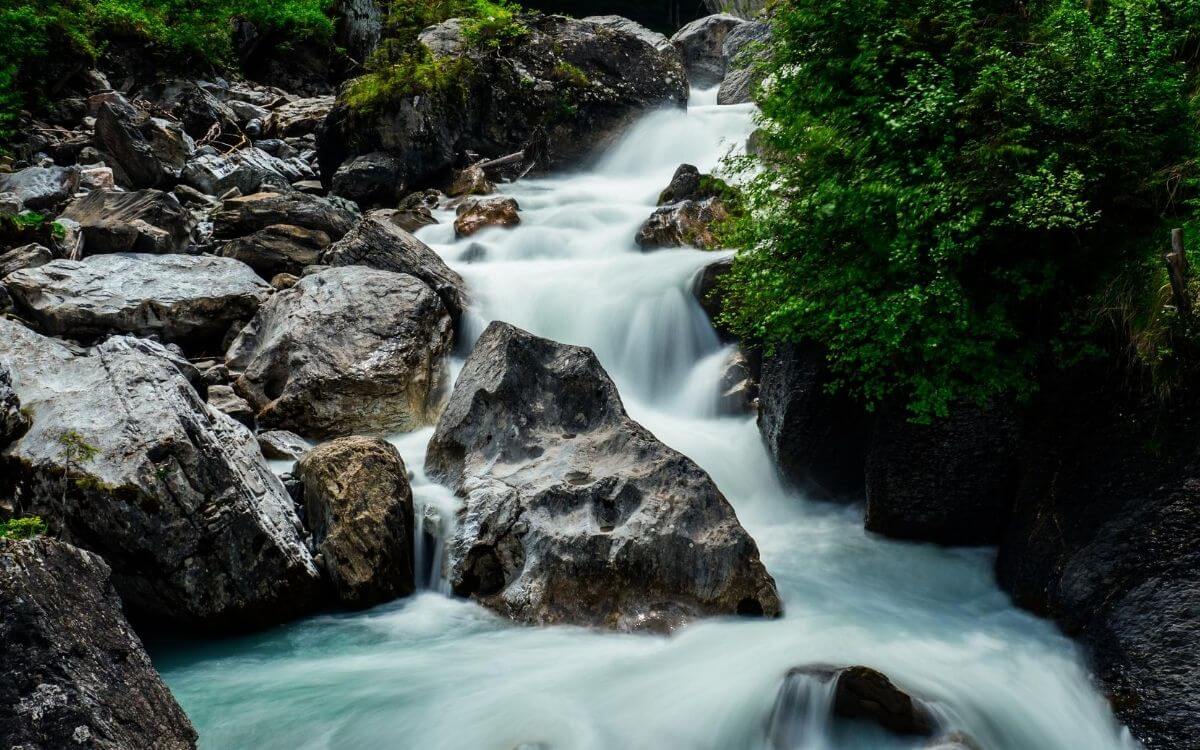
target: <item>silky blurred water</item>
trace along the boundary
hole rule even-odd
[[[866,664],[884,672],[902,687],[929,700],[947,727],[967,732],[986,750],[1103,750],[1135,747],[1094,687],[1077,648],[1050,625],[1014,608],[993,582],[991,553],[888,541],[864,533],[860,508],[809,502],[780,486],[751,417],[716,417],[717,384],[726,354],[689,291],[694,273],[721,255],[685,249],[640,253],[632,239],[680,162],[711,170],[753,129],[750,106],[717,107],[712,91],[696,93],[691,108],[646,116],[607,157],[582,172],[502,186],[522,207],[522,225],[455,241],[449,215],[420,234],[468,280],[474,298],[467,338],[498,318],[554,339],[592,347],[617,382],[631,415],[710,472],[757,543],[785,601],[786,615],[778,620],[717,619],[696,624],[671,637],[617,635],[567,627],[535,628],[510,625],[477,606],[434,590],[363,613],[322,615],[259,635],[231,640],[151,644],[155,662],[200,732],[202,747],[234,750],[395,748],[507,750],[525,744],[560,750],[615,748],[765,748],[770,710],[786,670],[802,664]],[[866,727],[822,728],[819,715],[812,731],[787,746],[814,750],[921,747]],[[458,500],[427,481],[420,468],[431,429],[394,439],[415,476],[416,501],[449,520]]]

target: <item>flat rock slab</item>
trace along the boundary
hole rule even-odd
[[[5,282],[18,310],[47,333],[87,342],[109,333],[130,333],[143,336],[152,335],[190,349],[200,349],[222,339],[234,321],[248,321],[273,291],[250,267],[234,259],[204,256],[125,254],[89,256],[81,261],[59,260],[8,275]]]

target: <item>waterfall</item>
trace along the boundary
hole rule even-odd
[[[772,710],[767,732],[768,743],[772,750],[834,750],[833,723],[833,705],[837,684],[837,675],[833,673],[792,672],[787,675]]]

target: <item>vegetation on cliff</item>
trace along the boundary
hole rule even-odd
[[[993,0],[794,0],[774,6],[775,43],[763,69],[761,153],[769,155],[767,168],[748,181],[746,216],[731,231],[742,250],[728,279],[727,322],[741,334],[768,344],[809,338],[824,344],[839,386],[871,405],[893,398],[906,400],[917,419],[943,414],[955,400],[1031,394],[1041,368],[1061,364],[1087,351],[1100,329],[1115,321],[1138,360],[1164,372],[1174,363],[1189,326],[1163,293],[1169,228],[1184,227],[1186,245],[1200,249],[1196,59],[1200,42],[1200,6],[1190,0],[1041,0],[1023,5]]]

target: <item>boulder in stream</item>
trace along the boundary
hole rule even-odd
[[[458,206],[454,226],[457,237],[468,237],[488,227],[510,228],[520,223],[519,206],[515,199],[504,197],[467,200]]]
[[[0,737],[5,748],[62,748],[188,750],[196,748],[197,732],[156,671],[140,640],[126,620],[111,580],[111,570],[99,556],[44,537],[21,541],[0,540],[0,688]]]
[[[690,80],[697,87],[710,87],[718,84],[723,80],[726,70],[726,60],[724,46],[728,34],[735,28],[747,22],[743,19],[727,14],[715,14],[692,21],[677,31],[671,40],[680,52]]]
[[[304,276],[294,287],[275,293],[233,342],[225,359],[230,370],[241,373],[235,387],[258,411],[258,422],[265,427],[289,429],[310,437],[334,437],[355,434],[381,434],[417,428],[432,423],[444,397],[448,356],[452,342],[452,322],[441,300],[426,284],[414,276],[349,265]]]
[[[757,548],[710,477],[691,460],[666,446],[626,414],[616,389],[591,350],[543,339],[498,321],[487,328],[466,363],[428,448],[426,472],[466,499],[450,549],[450,581],[455,593],[473,598],[515,620],[531,623],[570,623],[624,630],[670,631],[695,618],[717,615],[779,616],[782,607],[773,581],[759,560]]]
[[[302,484],[306,518],[319,559],[342,604],[357,608],[368,607],[410,594],[414,591],[413,551],[412,544],[414,530],[413,501],[405,465],[396,448],[382,439],[358,436],[337,439],[320,445],[305,454],[297,463],[295,474]]]
[[[0,452],[0,495],[17,499],[20,513],[42,515],[60,538],[99,554],[113,568],[113,580],[127,606],[140,616],[191,627],[221,630],[245,629],[281,622],[313,609],[321,602],[320,576],[298,530],[300,526],[288,495],[261,455],[249,430],[205,404],[200,374],[185,361],[153,341],[117,336],[85,351],[35,333],[14,322],[0,318],[0,366],[11,370],[14,390],[34,420],[28,433]]]

